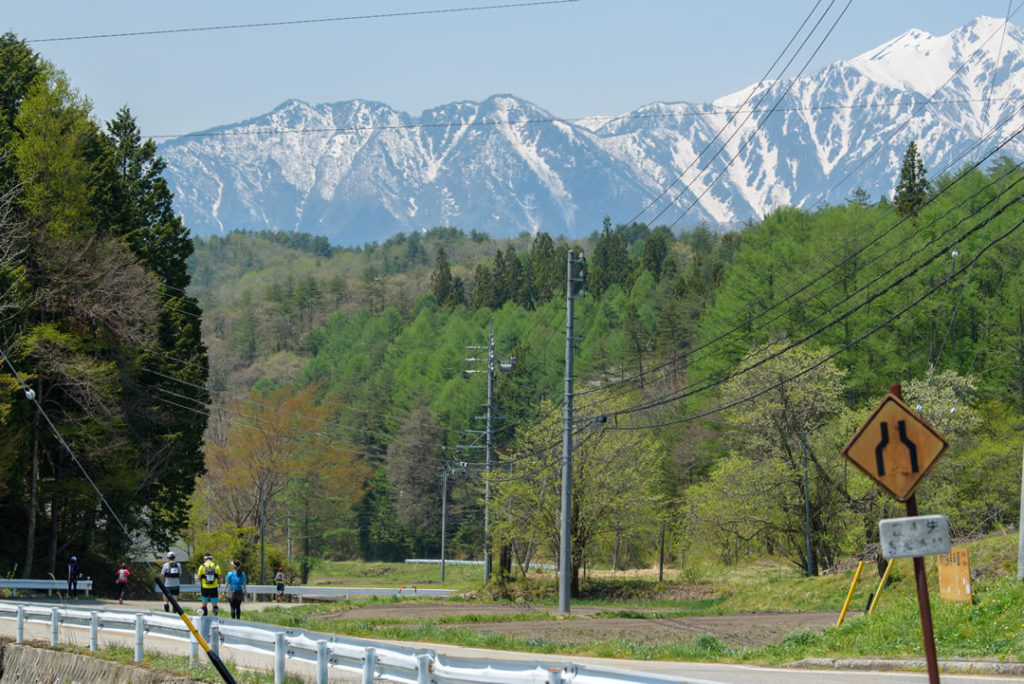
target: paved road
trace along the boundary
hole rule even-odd
[[[385,642],[410,647],[430,649],[441,655],[541,662],[557,667],[571,663],[658,674],[678,678],[679,682],[698,681],[720,684],[875,684],[891,682],[895,684],[928,684],[927,673],[777,668],[729,664],[623,660],[572,656],[568,657],[467,648],[444,644],[397,642]],[[35,603],[48,603],[81,609],[123,610],[130,613],[153,611],[163,613],[161,601],[128,601],[121,606],[115,601],[89,598],[63,602],[58,599],[31,601]],[[942,684],[997,684],[1024,683],[1024,676],[942,674]],[[272,660],[250,652],[224,648],[223,656],[246,667],[268,670],[272,668]],[[188,655],[189,647],[185,643],[146,636],[147,649],[159,650],[169,654]],[[64,625],[60,642],[85,644],[89,641],[87,630]],[[26,639],[49,640],[49,625],[29,623],[26,627]],[[130,635],[122,637],[103,636],[101,644],[116,643],[130,647],[134,640]],[[15,625],[13,620],[0,619],[0,633],[13,637]],[[247,603],[245,609],[262,609],[275,603]],[[198,602],[186,602],[185,607],[193,616],[199,606]],[[335,679],[332,675],[332,681],[362,681],[359,677]],[[313,677],[313,672],[304,667],[303,677]]]

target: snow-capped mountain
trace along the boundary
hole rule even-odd
[[[568,122],[509,94],[441,106],[414,117],[379,103],[358,100],[312,106],[292,99],[261,117],[169,141],[160,147],[177,207],[195,235],[238,229],[298,230],[324,235],[337,245],[382,240],[392,233],[448,225],[504,236],[543,230],[553,234],[584,235],[599,229],[606,214],[616,223],[634,220],[687,227],[703,220],[724,226],[764,215],[776,207],[842,203],[858,187],[875,198],[892,193],[907,144],[916,139],[931,178],[975,160],[1002,143],[999,154],[1024,159],[1024,140],[1009,139],[1024,124],[1021,103],[1024,98],[1024,31],[985,16],[942,37],[913,30],[851,60],[837,62],[812,75],[754,85],[709,104],[657,103],[620,116]]]

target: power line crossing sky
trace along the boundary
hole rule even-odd
[[[480,100],[497,93],[509,93],[529,100],[559,117],[572,118],[623,113],[652,102],[707,102],[756,82],[815,3],[809,0],[741,3],[693,3],[674,0],[579,0],[575,2],[481,2],[470,0],[377,0],[223,3],[184,0],[174,3],[143,3],[112,0],[97,4],[40,0],[4,8],[0,29],[13,31],[69,75],[74,85],[93,100],[97,117],[108,120],[121,105],[131,106],[146,136],[177,135],[261,115],[290,97],[314,103],[361,99],[376,100],[412,114],[453,101]],[[839,59],[850,59],[913,28],[942,35],[982,15],[1005,17],[1007,1],[913,0],[855,0],[813,63],[812,70]],[[46,42],[42,39],[123,33],[144,35]],[[177,29],[253,25],[247,28],[182,32]]]

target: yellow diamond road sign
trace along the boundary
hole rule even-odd
[[[944,437],[926,421],[915,413],[895,395],[889,393],[842,451],[843,455],[886,490],[897,500],[903,502],[909,499],[918,485],[949,446]]]

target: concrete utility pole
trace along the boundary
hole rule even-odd
[[[582,262],[582,257],[577,259],[573,250],[569,250],[567,262],[566,334],[564,412],[563,452],[562,459],[561,517],[559,567],[559,615],[568,615],[570,611],[571,539],[570,517],[571,513],[573,396],[573,360],[575,339],[573,329],[574,301],[577,296],[575,285],[583,280],[575,276],[575,265]]]
[[[261,467],[259,473],[259,509],[260,531],[260,583],[265,585],[265,498],[264,494],[265,480],[265,470]]]
[[[1024,469],[1022,469],[1021,504],[1019,515],[1019,522],[1018,529],[1019,533],[1018,554],[1018,563],[1017,576],[1018,580],[1024,579]],[[1024,461],[1024,454],[1022,454],[1022,461]]]
[[[454,465],[446,465],[443,471],[442,478],[442,514],[441,547],[441,583],[445,582],[446,542],[447,512],[447,488],[448,476],[457,472],[466,473],[467,464],[464,462],[460,462],[457,467]]]
[[[486,347],[472,346],[467,349],[487,350],[488,354],[487,359],[468,358],[469,362],[487,361],[487,370],[467,370],[466,373],[486,372],[488,377],[487,390],[485,443],[486,455],[485,508],[484,515],[484,581],[486,585],[490,581],[492,570],[492,555],[490,529],[490,510],[491,488],[490,476],[494,460],[494,393],[494,375],[496,366],[503,372],[511,372],[512,362],[497,362],[495,355],[494,320],[492,317],[489,323],[489,341]]]
[[[804,501],[805,507],[805,536],[807,560],[807,577],[814,577],[817,573],[812,549],[811,530],[811,517],[809,493],[808,470],[808,458],[807,435],[806,428],[802,432],[803,458]]]

